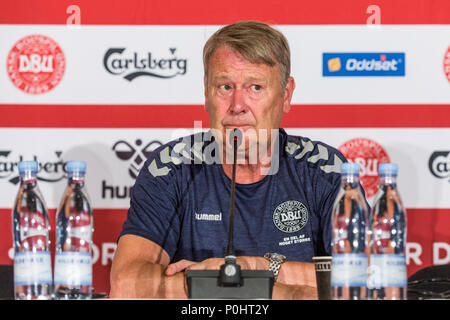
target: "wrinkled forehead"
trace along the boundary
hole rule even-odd
[[[211,52],[208,63],[209,67],[214,57],[216,57],[218,52],[222,52],[226,51],[230,55],[234,55],[237,60],[241,60],[255,64],[264,64],[272,67],[280,63],[269,49],[264,47],[254,46],[253,47],[248,45],[244,47],[239,46],[235,46],[227,44],[220,44]]]
[[[208,74],[204,75],[212,80],[220,80],[229,78],[234,72],[243,72],[248,80],[263,80],[273,73],[279,74],[280,71],[278,63],[267,63],[264,59],[260,58],[259,59],[250,57],[249,59],[235,49],[228,46],[219,46],[212,53],[208,63]]]

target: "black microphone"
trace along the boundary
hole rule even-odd
[[[230,197],[229,218],[229,237],[227,251],[227,256],[234,256],[234,246],[233,242],[234,224],[234,216],[235,182],[236,171],[237,155],[237,150],[242,142],[242,131],[235,128],[230,135],[229,141],[233,148],[233,159],[232,176]]]
[[[234,210],[235,188],[236,165],[237,159],[237,150],[242,142],[242,134],[241,130],[235,128],[231,133],[229,138],[229,142],[233,147],[233,161],[232,176],[230,197],[229,218],[229,233],[228,244],[225,259],[225,264],[221,265],[220,272],[219,283],[223,286],[240,286],[242,281],[241,276],[241,268],[236,262],[233,239],[234,229]]]
[[[274,280],[274,275],[272,271],[266,270],[241,270],[241,267],[236,262],[233,240],[234,226],[234,209],[237,150],[242,142],[242,131],[238,129],[234,129],[230,134],[229,141],[233,149],[234,160],[233,164],[230,196],[229,219],[229,236],[225,259],[225,263],[221,265],[220,270],[188,270],[186,274],[186,278],[188,289],[188,297],[196,299],[224,298],[229,299],[271,299],[272,295]]]
[[[229,141],[229,142],[234,148],[235,150],[239,147],[242,142],[242,131],[239,129],[235,128],[235,130],[234,128],[230,134]]]

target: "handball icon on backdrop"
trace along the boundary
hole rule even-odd
[[[142,139],[136,139],[134,143],[134,148],[131,144],[124,140],[117,141],[112,148],[115,152],[116,156],[121,160],[130,162],[128,171],[130,176],[134,179],[136,179],[138,174],[144,163],[147,158],[151,156],[152,152],[157,148],[163,144],[160,141],[154,140],[150,142],[143,147],[141,147],[142,143]]]
[[[61,82],[65,71],[66,63],[64,54],[57,42],[47,36],[41,35],[29,35],[16,42],[8,54],[6,67],[8,75],[14,86],[26,93],[31,94],[42,94],[51,90]]]

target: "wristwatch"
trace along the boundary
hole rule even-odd
[[[274,280],[276,281],[279,271],[280,268],[282,263],[286,261],[286,257],[283,255],[276,253],[266,253],[264,256],[264,258],[268,259],[270,261],[269,270],[273,272],[274,274]]]

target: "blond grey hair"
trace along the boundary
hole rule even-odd
[[[280,73],[281,87],[283,91],[290,76],[290,49],[286,38],[281,32],[264,23],[256,21],[241,21],[225,26],[217,31],[209,38],[204,47],[203,52],[203,60],[205,76],[207,80],[208,72],[209,62],[215,50],[221,46],[226,46],[238,52],[244,59],[257,64],[262,63],[272,67],[278,64]]]

